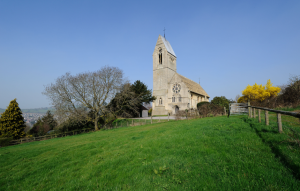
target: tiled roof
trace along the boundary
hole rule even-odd
[[[177,73],[177,75],[181,78],[184,83],[188,88],[191,91],[195,93],[196,93],[207,96],[208,97],[210,97],[199,84],[183,76]]]

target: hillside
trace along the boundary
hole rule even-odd
[[[42,108],[28,109],[21,109],[23,113],[37,113],[44,114],[49,110],[53,111],[54,109],[51,107],[44,107],[46,108]],[[0,108],[0,113],[3,113],[5,110],[6,109]]]
[[[0,148],[0,190],[245,190],[296,190],[300,187],[299,174],[299,148],[292,151],[286,149],[286,143],[282,141],[285,137],[272,129],[272,123],[270,127],[254,126],[248,119],[240,117],[216,117],[185,121],[174,121],[157,124],[116,129],[84,134],[38,142],[34,142],[8,147]],[[277,143],[271,146],[270,142]]]

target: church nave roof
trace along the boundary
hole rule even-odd
[[[191,91],[198,94],[204,95],[208,97],[210,97],[200,85],[200,84],[197,83],[177,73],[177,74],[188,88]]]

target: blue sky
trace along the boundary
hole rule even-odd
[[[287,82],[290,75],[300,75],[300,0],[282,1],[271,0],[267,1],[166,1],[68,1],[34,1],[0,0],[0,108],[6,108],[11,100],[16,98],[21,108],[27,109],[51,106],[46,97],[41,94],[45,85],[55,82],[56,78],[68,72],[72,74],[89,71],[95,71],[106,65],[119,67],[132,83],[136,80],[140,80],[148,85],[152,90],[152,54],[159,34],[163,35],[163,29],[166,28],[166,38],[171,44],[177,56],[177,72],[197,82],[201,79],[201,85],[212,98],[216,96],[223,96],[234,99],[249,84],[265,84],[269,78],[274,85],[281,85]]]

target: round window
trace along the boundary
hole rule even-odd
[[[174,86],[173,84],[173,92],[175,93],[179,93],[181,89],[181,86],[179,84],[175,84]]]

